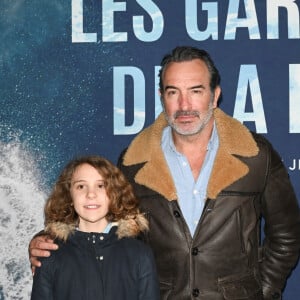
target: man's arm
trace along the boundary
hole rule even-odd
[[[58,249],[58,245],[54,243],[55,242],[46,235],[37,235],[30,241],[29,248],[29,258],[31,265],[33,275],[35,271],[35,267],[40,267],[41,263],[38,258],[41,257],[49,257],[50,255],[50,250],[56,250]]]
[[[265,237],[263,245],[263,260],[261,264],[261,272],[264,295],[265,299],[281,299],[281,292],[284,287],[286,280],[296,263],[299,255],[300,241],[300,217],[298,203],[292,186],[290,182],[289,177],[278,154],[271,150],[270,170],[262,203],[263,212],[263,216],[265,220],[264,233],[265,231]]]

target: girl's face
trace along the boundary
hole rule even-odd
[[[104,230],[108,223],[106,216],[108,212],[109,204],[109,200],[106,193],[104,180],[97,170],[89,164],[82,164],[76,168],[71,179],[71,186],[70,191],[73,202],[74,208],[79,217],[79,230],[86,232],[101,232]]]

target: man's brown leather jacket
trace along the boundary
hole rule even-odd
[[[300,245],[300,217],[298,204],[287,173],[279,156],[268,141],[260,135],[250,132],[241,124],[217,108],[214,113],[215,122],[219,138],[219,146],[208,186],[206,204],[194,236],[191,236],[179,206],[173,181],[160,146],[163,127],[168,126],[162,114],[155,123],[140,133],[133,141],[119,160],[119,166],[134,187],[135,192],[139,199],[141,208],[149,218],[150,230],[146,237],[147,242],[151,245],[156,259],[160,281],[161,299],[180,300],[194,299],[209,300],[238,299],[280,299],[286,280],[298,258]],[[260,237],[261,219],[264,225],[264,238]]]

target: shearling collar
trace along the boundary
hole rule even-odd
[[[116,232],[118,239],[125,237],[134,237],[138,236],[142,232],[148,230],[148,222],[144,215],[140,213],[136,214],[136,215],[129,217],[125,219],[121,219],[117,222],[113,222],[113,226],[119,226]],[[45,229],[45,232],[50,234],[54,238],[58,238],[62,240],[66,240],[70,234],[72,234],[75,230],[75,224],[67,224],[60,222],[52,222],[48,224]]]
[[[219,137],[219,146],[209,182],[207,190],[207,196],[212,199],[216,198],[219,192],[248,173],[248,167],[234,155],[245,157],[257,156],[259,150],[257,145],[248,129],[238,121],[227,115],[217,107],[214,111],[214,117]],[[138,171],[135,177],[135,181],[139,184],[143,185],[159,193],[169,200],[177,200],[176,189],[162,151],[161,146],[162,131],[167,125],[163,112],[153,124],[141,132],[131,143],[124,157],[123,164],[127,166],[141,163],[145,163],[143,167]]]

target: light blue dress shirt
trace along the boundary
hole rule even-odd
[[[166,127],[163,131],[161,145],[165,157],[174,181],[176,187],[177,195],[180,207],[191,234],[193,236],[202,213],[207,196],[207,187],[209,179],[219,144],[219,139],[215,125],[214,124],[212,135],[209,141],[205,158],[197,180],[195,181],[187,158],[176,150],[173,140],[170,126]]]

